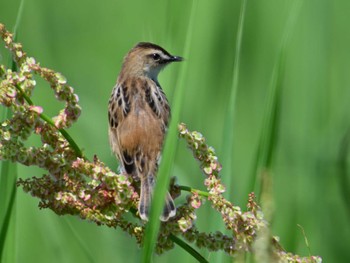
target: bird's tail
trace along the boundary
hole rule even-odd
[[[141,219],[147,221],[149,216],[150,207],[152,200],[153,193],[155,181],[154,179],[155,179],[153,175],[148,175],[147,177],[143,178],[141,178],[141,182],[140,199],[139,206],[138,208]],[[176,214],[176,208],[173,200],[169,193],[167,191],[165,203],[161,217],[160,215],[160,220],[163,221],[167,221]]]

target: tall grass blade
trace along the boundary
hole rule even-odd
[[[235,56],[234,61],[232,77],[232,83],[230,95],[225,122],[223,138],[223,142],[222,149],[224,149],[223,154],[223,165],[226,171],[225,182],[227,181],[228,189],[234,189],[233,180],[233,173],[232,175],[233,167],[233,144],[235,133],[235,118],[236,100],[239,81],[239,73],[240,65],[241,49],[243,34],[244,23],[246,11],[247,0],[243,0],[241,4],[238,25],[236,40]],[[224,258],[223,253],[217,253],[213,255],[213,260],[216,262],[224,262]],[[219,228],[215,221],[212,223],[216,225],[214,227]],[[222,224],[220,227],[223,232],[224,226]],[[228,195],[232,196],[232,192],[228,191]]]
[[[234,126],[235,121],[234,120],[235,115],[236,101],[239,79],[239,72],[241,52],[242,38],[243,35],[244,21],[246,10],[247,0],[243,0],[241,6],[237,32],[236,43],[235,57],[234,62],[232,78],[232,84],[226,118],[225,123],[223,139],[223,146],[224,152],[223,161],[225,168],[229,176],[226,177],[225,180],[230,187],[228,188],[232,190],[232,154],[233,150]]]
[[[13,164],[8,161],[1,161],[0,180],[0,262],[2,262],[3,258],[6,239],[9,232],[11,231],[10,227],[11,215],[13,218],[13,211],[15,204],[16,191],[17,171],[17,165]],[[15,39],[17,38],[18,30],[21,19],[23,14],[24,4],[24,0],[21,0],[16,19],[15,25],[13,30],[14,38]],[[1,121],[11,116],[11,113],[8,108],[3,110]],[[13,60],[10,62],[12,71],[17,71],[17,65]],[[11,253],[14,255],[16,254],[12,249]]]
[[[159,217],[163,208],[165,195],[168,187],[170,175],[177,147],[177,127],[180,117],[181,108],[185,89],[185,72],[187,72],[187,63],[181,64],[181,70],[180,72],[176,90],[174,96],[172,107],[172,118],[165,143],[162,161],[158,174],[157,181],[154,191],[154,196],[159,198],[153,198],[150,214],[149,222],[146,227],[144,239],[144,248],[142,252],[142,262],[146,263],[151,262],[153,251],[155,247],[160,225]],[[190,53],[190,49],[197,6],[197,0],[193,0],[191,9],[189,26],[188,27],[184,52],[184,56],[188,58]]]
[[[285,60],[287,47],[291,35],[297,21],[297,18],[301,8],[302,2],[299,0],[293,1],[292,6],[283,35],[276,62],[273,71],[263,118],[263,121],[257,153],[256,157],[256,161],[253,172],[251,176],[250,184],[248,191],[254,190],[259,198],[261,193],[262,181],[261,172],[266,169],[269,170],[271,167],[273,156],[278,139],[279,115],[280,111],[281,95],[282,83],[284,74]]]
[[[19,8],[17,13],[16,22],[14,27],[13,30],[15,42],[16,42],[16,39],[18,31],[19,26],[21,22],[23,16],[24,4],[24,2],[26,1],[22,0],[20,2]]]
[[[89,249],[86,243],[83,239],[75,229],[67,218],[63,218],[66,220],[64,220],[69,229],[71,236],[76,240],[80,247],[83,252],[84,250],[84,253],[86,257],[86,262],[91,262],[91,263],[95,262],[94,258]]]
[[[16,193],[16,177],[18,177],[14,174],[9,175],[15,179],[11,181],[12,187],[10,191],[6,194],[9,199],[7,204],[7,208],[4,209],[4,216],[1,224],[0,233],[0,262],[3,262],[3,258],[5,243],[7,235],[10,230],[10,221],[13,210],[14,209]],[[2,164],[1,175],[7,175],[8,177],[9,173],[7,174],[4,173],[9,171],[10,165],[8,162],[3,162]],[[0,185],[0,191],[4,190],[3,188],[10,185],[11,184],[7,184],[3,186],[3,180],[1,180]],[[12,164],[11,165],[14,169],[10,170],[15,170],[16,166]],[[1,203],[4,199],[0,199]],[[0,206],[4,206],[6,205],[2,205]]]
[[[341,141],[339,149],[337,166],[339,173],[339,180],[341,192],[345,205],[345,207],[349,217],[350,217],[350,197],[349,199],[350,193],[350,181],[349,174],[348,161],[348,157],[350,153],[350,128],[348,128],[344,136]]]

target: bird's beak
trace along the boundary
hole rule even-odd
[[[172,62],[179,62],[184,60],[182,57],[178,56],[173,56],[167,61]]]

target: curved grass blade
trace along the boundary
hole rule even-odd
[[[169,177],[171,170],[177,147],[177,127],[180,117],[181,107],[185,89],[185,72],[187,72],[187,63],[183,63],[177,84],[177,88],[174,94],[172,116],[166,140],[164,146],[164,150],[162,160],[158,174],[157,181],[154,191],[154,196],[161,197],[165,197],[166,192],[169,184]],[[149,221],[146,227],[144,239],[144,247],[142,253],[142,262],[147,263],[151,262],[151,260],[156,243],[160,225],[159,217],[163,207],[165,198],[153,198],[151,208]],[[197,6],[197,0],[193,0],[192,4],[189,25],[186,38],[187,40],[185,44],[184,55],[186,58],[190,53],[190,49]]]

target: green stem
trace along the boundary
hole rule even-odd
[[[7,236],[8,238],[8,232],[11,219],[11,215],[15,205],[16,191],[17,188],[15,182],[14,182],[12,186],[11,192],[9,196],[10,199],[7,207],[0,231],[0,262],[2,261],[4,246],[5,248],[5,241]],[[8,161],[7,161],[3,163],[8,167]],[[7,172],[2,172],[2,174],[6,173]]]
[[[169,236],[172,241],[178,245],[183,249],[186,251],[199,261],[199,262],[208,263],[208,262],[201,254],[188,244],[184,241],[179,238],[173,234],[170,234]],[[136,209],[132,208],[129,211],[135,215],[137,211]],[[180,186],[180,190],[182,188],[188,188],[190,187],[184,186]]]
[[[78,157],[86,159],[86,158],[83,154],[83,153],[79,147],[67,131],[63,129],[58,129],[59,131],[62,135],[68,142],[71,147],[72,147],[75,152],[77,156]]]
[[[85,158],[81,150],[77,144],[67,131],[63,129],[58,129],[58,130],[61,134],[68,142],[71,147],[75,152],[78,157],[80,157]],[[45,114],[42,113],[38,116],[40,116],[40,118],[50,125],[56,128],[57,128],[51,118]],[[34,104],[32,100],[26,95],[20,87],[16,85],[16,89],[18,90],[29,105],[33,106]]]
[[[192,193],[196,193],[201,196],[208,198],[210,195],[210,193],[196,189],[192,188],[188,186],[183,186],[181,185],[179,186],[180,190],[187,191]]]
[[[170,239],[175,243],[181,247],[185,250],[200,262],[205,263],[209,263],[201,254],[192,247],[187,244],[187,243],[180,239],[176,236],[172,234],[170,234]]]

